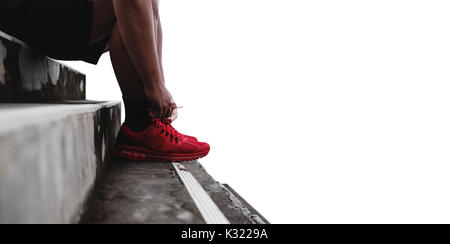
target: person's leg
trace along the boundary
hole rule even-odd
[[[158,41],[158,21],[156,16],[158,16],[157,1],[153,0],[94,0],[94,12],[92,36],[91,40],[94,41],[101,39],[109,28],[109,33],[111,33],[111,18],[115,22],[120,34],[124,46],[131,60],[132,64],[139,75],[142,84],[144,88],[144,93],[154,113],[154,117],[165,118],[169,117],[175,107],[171,95],[165,86],[159,54],[158,50],[158,46],[162,46],[162,41]],[[119,66],[117,72],[122,72],[122,68]]]
[[[92,28],[91,35],[91,45],[111,35],[113,28],[116,24],[114,9],[113,5],[112,0],[94,0],[94,15]],[[156,35],[155,36],[157,44],[157,51],[160,67],[161,74],[163,72],[162,57],[162,30],[160,18],[159,13],[159,0],[155,0],[157,1],[153,1],[154,5],[153,12],[154,12],[155,24]],[[109,51],[109,45],[105,51]],[[162,76],[164,81],[164,73]]]
[[[157,117],[165,118],[169,117],[174,107],[171,96],[165,86],[158,55],[158,45],[155,12],[157,14],[156,1],[152,0],[113,0],[114,9],[118,27],[124,44],[133,63],[143,83],[145,95]]]
[[[147,128],[150,124],[152,119],[150,118],[148,109],[149,104],[145,96],[144,89],[141,79],[130,58],[122,40],[119,29],[116,25],[113,29],[110,41],[110,56],[113,67],[122,92],[126,113],[125,121],[130,128],[135,131],[141,131]]]
[[[162,48],[163,36],[161,23],[159,13],[159,0],[155,0],[154,2],[154,6],[155,26],[157,42],[157,50],[159,61],[160,67],[160,71],[162,75],[163,82],[165,82],[164,69],[163,70],[162,57]]]
[[[106,51],[110,51],[110,55],[115,74],[123,95],[123,98],[132,100],[145,99],[144,87],[139,75],[134,66],[123,43],[115,18],[114,10],[112,0],[94,0],[94,10],[91,37],[91,43],[94,43],[110,36],[110,40]]]
[[[94,14],[91,38],[91,42],[94,43],[110,35],[110,41],[108,48],[115,73],[121,89],[123,96],[126,114],[126,122],[134,131],[141,131],[148,127],[151,121],[148,110],[149,104],[145,95],[145,89],[142,80],[133,63],[123,42],[118,25],[115,22],[115,16],[112,0],[95,0],[94,5]],[[155,38],[158,46],[162,46],[161,42],[156,34]]]
[[[157,43],[157,49],[160,66],[160,71],[162,75],[163,82],[165,83],[165,79],[164,70],[162,62],[162,58],[163,40],[163,35],[159,12],[159,0],[154,0],[154,6],[155,6],[154,10],[156,29],[157,35],[156,33]],[[176,120],[178,116],[178,107],[175,106],[172,111],[170,119],[172,121]],[[173,98],[171,97],[171,98],[173,102]]]
[[[110,54],[115,73],[123,93],[126,110],[126,120],[134,121],[134,130],[127,122],[122,126],[113,153],[125,158],[137,160],[176,161],[193,160],[207,155],[210,147],[207,143],[199,142],[196,138],[184,135],[175,130],[166,120],[156,120],[149,117],[148,107],[154,108],[156,104],[152,104],[152,93],[161,96],[161,87],[165,89],[160,60],[162,40],[157,36],[161,36],[161,29],[157,15],[156,1],[145,0],[111,0],[117,21],[110,33]],[[111,23],[104,20],[95,20],[109,15],[100,14],[96,17],[94,11],[94,24],[92,36],[92,40],[101,39],[103,26],[96,26],[96,23]],[[135,12],[138,5],[142,8],[150,7],[150,11]],[[143,68],[148,78],[158,75],[159,79],[145,79],[142,73]],[[123,26],[129,27],[134,23],[141,28],[131,27],[131,31]],[[144,33],[142,39],[149,42],[140,43],[140,33]],[[98,4],[107,4],[106,0],[96,0]],[[116,4],[124,2],[133,2],[129,5]],[[134,15],[143,15],[136,19]],[[161,102],[160,98],[156,97],[156,101]],[[145,16],[152,19],[146,21]],[[119,8],[122,14],[117,14]],[[126,24],[120,23],[125,19]],[[135,41],[137,46],[132,46]],[[170,97],[167,91],[166,96]],[[93,9],[103,9],[99,7]],[[153,126],[148,126],[150,122]]]
[[[115,18],[114,10],[112,0],[95,0],[93,6],[94,11],[91,35],[91,43],[94,43],[110,36],[110,40],[106,51],[110,51],[110,56],[114,71],[121,90],[125,107],[125,121],[130,128],[135,131],[141,131],[147,128],[151,121],[148,111],[149,105],[145,96],[144,89],[141,79],[134,66],[123,43]]]

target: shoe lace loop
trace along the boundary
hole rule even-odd
[[[165,133],[168,138],[170,135],[170,139],[172,142],[173,138],[177,143],[183,140],[183,135],[176,130],[171,124],[171,123],[170,119],[153,119],[153,125],[156,129],[157,128],[161,129],[161,134]]]

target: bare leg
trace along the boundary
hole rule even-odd
[[[162,37],[159,23],[157,1],[153,0],[94,0],[94,18],[92,35],[91,40],[94,42],[102,38],[111,26],[115,24],[115,29],[112,36],[115,40],[111,40],[111,52],[115,71],[120,83],[125,97],[128,92],[129,87],[135,87],[138,82],[130,80],[135,76],[129,74],[137,72],[145,95],[154,113],[155,117],[165,118],[170,116],[175,107],[170,94],[165,86],[160,56],[161,52],[162,40],[157,37]],[[132,91],[133,96],[137,96],[136,92]]]
[[[160,66],[160,71],[162,75],[163,80],[165,83],[164,68],[163,70],[162,59],[162,41],[163,43],[162,28],[159,13],[159,0],[156,0],[154,5],[155,24],[157,43],[157,50]]]
[[[94,0],[93,9],[94,7],[93,19],[90,42],[92,44],[105,38],[110,37],[110,41],[106,51],[110,51],[110,55],[113,67],[123,95],[124,99],[131,99],[135,100],[140,99],[146,99],[142,82],[131,60],[123,43],[116,23],[114,9],[112,0]]]
[[[161,23],[159,13],[159,0],[155,0],[153,5],[157,7],[154,8],[155,17],[156,23],[155,21],[157,33],[156,38],[157,36],[157,49],[160,66],[160,71],[162,75],[163,82],[165,83],[164,67],[162,63],[162,53],[163,35]],[[171,115],[170,119],[173,121],[177,119],[178,115],[178,107],[175,106],[171,108],[173,109]],[[170,93],[170,96],[173,102],[173,98]]]
[[[140,77],[132,62],[124,45],[120,33],[118,26],[116,25],[113,29],[110,41],[110,56],[112,64],[124,98],[126,100],[131,100],[146,99],[144,91],[144,87]]]
[[[209,149],[209,144],[198,141],[195,137],[184,135],[175,130],[166,120],[156,120],[149,116],[148,110],[149,106],[159,112],[159,116],[152,117],[166,118],[175,113],[170,94],[165,87],[161,61],[162,49],[162,35],[157,4],[158,0],[95,0],[93,28],[91,39],[92,43],[106,36],[110,35],[110,53],[112,63],[123,94],[126,112],[126,123],[121,128],[115,148],[115,154],[124,157],[135,160],[149,159],[153,154],[142,154],[144,149],[150,149],[160,153],[157,159],[167,161],[180,160],[179,155],[183,155],[182,160],[191,160],[208,155]],[[106,10],[110,10],[110,14],[100,13]],[[139,142],[139,147],[135,148],[136,142]]]
[[[174,107],[172,101],[172,97],[165,87],[163,75],[161,71],[160,61],[158,55],[158,45],[155,12],[157,12],[156,1],[146,0],[113,0],[113,4],[118,26],[122,39],[134,66],[139,74],[143,83],[145,95],[149,102],[151,107],[154,111],[156,116],[164,118],[169,117]]]

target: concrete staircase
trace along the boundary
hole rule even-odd
[[[23,43],[1,32],[0,33],[0,102],[39,102],[69,100],[85,100],[86,76],[78,72],[38,53],[29,48]]]
[[[0,223],[75,223],[79,221],[85,202],[104,166],[110,159],[110,152],[120,125],[120,102],[99,102],[85,101],[86,79],[84,75],[42,55],[28,48],[22,43],[0,32]]]
[[[216,182],[197,161],[180,163],[161,163],[133,162],[111,158],[111,150],[120,126],[120,102],[98,102],[85,100],[86,76],[34,51],[18,40],[0,32],[0,223],[182,223],[186,224],[209,223],[233,223],[237,224],[252,223],[257,224],[268,223],[260,214],[228,186]]]

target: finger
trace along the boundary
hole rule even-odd
[[[170,117],[171,122],[175,121],[178,117],[178,110],[176,107],[172,112],[171,116]]]
[[[159,113],[158,113],[156,118],[161,119],[163,116],[164,111],[163,108],[160,108],[159,111]]]
[[[161,117],[159,118],[163,119],[167,118],[169,111],[170,110],[166,107],[165,107],[160,110],[162,110],[161,113]]]
[[[172,113],[172,108],[170,107],[168,107],[165,115],[166,120],[168,117],[169,119]]]

